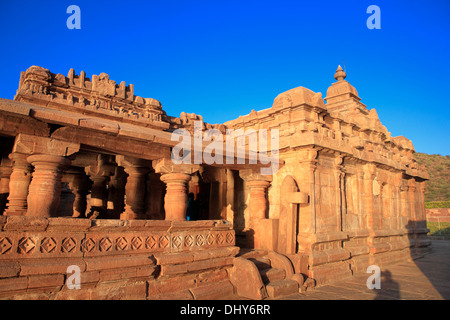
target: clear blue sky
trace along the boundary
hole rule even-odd
[[[135,84],[135,95],[154,98],[160,100],[166,113],[176,117],[183,111],[201,114],[206,122],[221,123],[249,112],[270,107],[278,94],[298,86],[304,86],[325,96],[338,64],[345,60],[348,81],[355,86],[364,104],[376,109],[381,121],[394,136],[402,135],[412,140],[417,152],[450,155],[450,53],[450,0],[406,1],[363,0],[347,1],[247,1],[243,0],[127,1],[8,1],[0,0],[0,31],[1,39],[0,62],[0,97],[12,99],[18,86],[20,73],[32,65],[42,66],[55,73],[67,74],[70,68],[74,68],[77,75],[83,69],[88,77],[105,72],[118,83],[122,81]],[[81,8],[81,30],[70,30],[66,27],[67,7],[74,4]],[[374,4],[381,8],[381,30],[370,30],[366,27],[367,7]]]

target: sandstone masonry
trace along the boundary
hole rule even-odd
[[[14,100],[0,99],[0,298],[5,299],[222,299],[236,294],[253,299],[275,298],[313,286],[332,282],[365,270],[371,264],[383,265],[418,256],[429,250],[424,203],[424,189],[428,174],[413,160],[414,146],[405,136],[393,137],[381,123],[375,110],[369,110],[361,101],[355,88],[346,79],[346,73],[339,67],[324,100],[321,95],[301,86],[277,95],[271,108],[250,113],[222,124],[206,124],[200,115],[182,112],[179,118],[167,115],[158,100],[134,96],[134,85],[117,84],[104,73],[89,79],[83,71],[77,76],[72,68],[67,76],[53,73],[41,67],[33,66],[21,74],[19,86]],[[215,163],[173,164],[170,151],[177,143],[170,136],[178,128],[194,133],[194,122],[201,122],[201,130],[215,129],[224,134],[227,129],[244,130],[278,129],[279,137],[278,153],[280,169],[272,175],[261,175],[262,163],[251,164],[247,161]],[[68,265],[78,265],[81,271],[81,290],[69,290],[65,285]],[[249,150],[248,140],[243,148]]]

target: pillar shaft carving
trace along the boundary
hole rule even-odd
[[[140,219],[145,219],[145,205],[146,183],[146,175],[150,169],[143,167],[125,166],[125,171],[128,175],[126,184],[125,189],[126,198],[125,205],[125,210],[120,218],[125,220]]]
[[[164,201],[165,216],[165,220],[180,221],[186,220],[187,200],[187,183],[191,177],[189,174],[181,173],[166,173],[161,176],[161,180],[166,184],[166,193]]]
[[[145,219],[145,207],[146,185],[146,175],[150,170],[151,162],[146,160],[125,156],[117,156],[116,159],[119,165],[123,167],[128,176],[126,180],[125,191],[126,199],[124,212],[120,215],[120,219],[126,220],[141,219]]]
[[[106,215],[107,196],[108,196],[107,188],[107,184],[110,178],[114,173],[114,165],[111,161],[110,156],[100,154],[97,159],[97,163],[94,165],[88,166],[85,170],[89,176],[92,181],[91,194],[91,199],[90,203],[91,207],[88,217],[91,219],[94,219],[98,217],[105,217]]]
[[[31,179],[31,165],[28,163],[27,158],[30,155],[19,153],[11,153],[9,156],[13,163],[9,186],[8,207],[5,212],[6,215],[25,215],[27,211],[27,203],[28,191]]]
[[[247,182],[247,186],[250,188],[249,193],[250,197],[249,201],[250,219],[265,219],[267,210],[267,189],[271,182],[264,180],[252,180]]]
[[[49,217],[56,216],[61,192],[61,186],[62,170],[70,164],[70,160],[61,156],[41,154],[38,154],[27,157],[27,161],[34,166],[34,171],[32,180],[29,187],[29,192],[27,200],[28,207],[27,214],[29,216]]]
[[[265,219],[267,210],[267,189],[270,185],[272,178],[271,176],[262,175],[254,172],[251,170],[241,170],[239,174],[246,182],[246,184],[249,189],[249,205],[250,219]]]
[[[71,168],[65,175],[65,180],[68,182],[70,190],[71,190],[75,197],[73,204],[73,212],[72,217],[79,217],[83,218],[86,217],[87,201],[87,196],[89,193],[90,184],[91,184],[89,179],[82,168]]]
[[[161,173],[161,179],[166,185],[166,194],[164,200],[165,220],[172,220],[181,221],[186,220],[187,202],[187,194],[188,188],[187,184],[191,178],[191,175],[200,169],[199,165],[180,164],[178,165],[174,164],[170,159],[164,158],[152,162],[156,173]]]
[[[10,177],[12,170],[13,169],[9,166],[4,166],[2,162],[2,166],[0,166],[0,214],[5,210],[9,191]]]
[[[114,219],[119,219],[121,214],[125,209],[125,201],[124,196],[125,198],[126,175],[123,168],[124,167],[116,166],[114,176],[111,177],[109,185],[108,194],[108,202],[107,206],[108,216]]]
[[[147,218],[154,220],[164,220],[163,206],[164,200],[164,195],[163,195],[165,187],[164,183],[160,180],[160,175],[155,173],[149,173],[147,176],[147,195],[145,200],[146,202],[146,214]]]

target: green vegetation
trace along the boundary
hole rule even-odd
[[[441,223],[435,222],[429,222],[428,220],[427,224],[427,228],[431,230],[430,231],[428,234],[428,235],[437,236],[450,236],[450,222],[439,222]]]
[[[450,207],[450,156],[434,155],[430,155],[422,153],[415,153],[414,156],[415,160],[421,165],[425,165],[426,168],[430,176],[430,180],[426,181],[425,196],[425,202],[440,202],[435,204],[428,204],[429,206],[438,205],[436,206],[426,208],[433,208]]]
[[[432,201],[430,202],[425,202],[425,207],[426,209],[439,208],[450,208],[450,201]]]

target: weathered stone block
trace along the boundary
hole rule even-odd
[[[194,258],[193,254],[189,252],[182,252],[178,253],[158,253],[153,255],[155,258],[158,265],[174,264],[178,264],[191,262],[195,259]]]
[[[14,277],[12,278],[8,278],[0,279],[0,292],[12,292],[26,289],[28,286],[28,281],[27,277]]]
[[[45,275],[50,273],[55,274],[66,274],[68,267],[72,265],[77,265],[83,273],[86,269],[86,263],[82,259],[74,258],[62,258],[60,259],[28,259],[20,261],[20,276],[35,275]]]
[[[288,280],[284,279],[286,280],[280,280],[273,282],[269,283],[266,287],[267,293],[270,298],[275,299],[288,295],[294,294],[298,293],[298,289],[299,287],[297,282],[292,280]]]
[[[228,275],[227,270],[222,268],[222,269],[213,270],[204,272],[203,273],[199,273],[196,278],[196,283],[197,287],[220,281],[227,279],[228,279]]]
[[[146,266],[150,267],[154,265],[153,261],[149,257],[145,256],[129,256],[125,255],[123,256],[99,257],[90,257],[85,259],[86,263],[86,270],[88,271],[97,270],[112,269],[129,267]]]
[[[4,278],[15,277],[19,275],[20,269],[20,265],[18,261],[3,261],[1,262],[0,263],[0,278]]]
[[[164,294],[162,294],[154,296],[149,296],[148,299],[151,300],[193,300],[194,298],[189,290],[180,290],[180,291]]]
[[[265,288],[260,275],[259,271],[256,266],[252,262],[248,260],[243,258],[238,257],[233,259],[233,267],[229,271],[230,280],[235,288],[237,295],[251,299],[258,300],[264,299],[267,295]]]
[[[48,226],[49,222],[47,218],[40,217],[18,216],[8,216],[7,221],[3,228],[6,231],[45,231]]]
[[[190,289],[190,293],[191,292],[195,300],[200,300],[225,299],[233,294],[233,286],[229,280],[226,280],[218,282],[212,284],[199,287]]]
[[[162,294],[166,294],[182,290],[186,290],[190,288],[195,287],[196,283],[196,274],[190,274],[188,275],[182,275],[168,278],[166,277],[161,277],[157,279],[148,281],[148,295],[150,299],[155,296],[161,295]]]
[[[62,274],[48,274],[46,275],[42,275],[28,276],[28,288],[32,289],[33,288],[55,287],[59,287],[64,285],[64,275]]]

